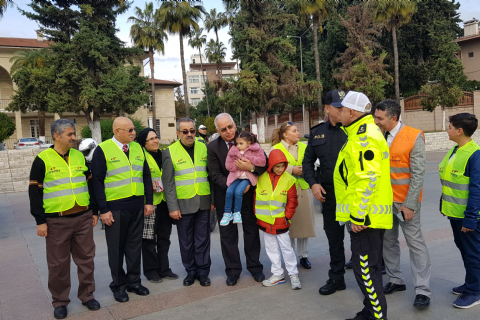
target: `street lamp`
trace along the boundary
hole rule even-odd
[[[301,77],[303,82],[303,65],[302,46],[302,37],[313,25],[313,24],[300,36],[287,36],[287,38],[290,38],[291,37],[300,39],[300,46],[301,64]],[[303,124],[303,131],[304,137],[306,133],[305,120],[305,110],[303,94],[303,88],[302,91],[302,106]]]

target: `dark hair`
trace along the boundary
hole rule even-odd
[[[476,130],[478,126],[478,121],[475,115],[467,113],[460,113],[449,117],[449,121],[454,128],[458,129],[462,128],[464,132],[464,133],[467,137],[471,137],[474,133]]]
[[[282,123],[280,127],[275,129],[272,134],[271,140],[272,146],[278,144],[284,137],[284,135],[288,127],[293,126],[294,126],[294,123],[290,121],[288,121],[283,123]]]
[[[252,144],[257,143],[257,139],[255,135],[250,133],[251,132],[246,131],[242,131],[235,139],[234,145],[236,146],[237,144],[236,139],[240,138],[246,140],[247,142],[251,142]]]
[[[392,119],[394,115],[395,116],[397,117],[397,121],[401,120],[400,119],[401,111],[401,107],[398,101],[391,99],[387,99],[380,102],[376,105],[375,110],[386,111],[386,114],[389,119]]]

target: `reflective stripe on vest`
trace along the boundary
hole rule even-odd
[[[168,147],[171,157],[175,173],[174,177],[177,195],[177,199],[190,199],[197,195],[210,195],[210,185],[208,180],[207,165],[207,149],[205,144],[195,141],[194,148],[194,164],[190,156],[178,140],[177,142]]]
[[[255,207],[255,214],[258,219],[272,225],[275,223],[275,219],[285,217],[285,209],[287,202],[288,191],[296,182],[296,178],[289,174],[284,172],[277,183],[275,190],[272,190],[272,185],[269,174],[268,172],[264,172],[259,178],[257,183]]]
[[[109,139],[99,144],[104,153],[107,167],[106,177],[104,181],[106,200],[110,201],[127,198],[133,196],[144,196],[143,172],[145,156],[141,147],[138,143],[132,141],[129,145],[128,158],[121,148],[111,139]]]
[[[466,209],[468,203],[470,179],[469,177],[464,176],[466,166],[471,155],[478,150],[480,150],[480,148],[473,140],[458,149],[452,159],[450,160],[455,147],[451,149],[439,165],[439,172],[442,188],[441,212],[445,215],[457,218],[464,218],[464,212]]]
[[[410,154],[415,145],[416,140],[421,133],[424,138],[423,131],[407,126],[403,126],[392,141],[390,148],[390,174],[393,193],[393,201],[397,203],[403,203],[407,196],[411,180],[410,161]],[[423,187],[419,198],[419,202],[422,200],[423,192]]]
[[[161,181],[162,173],[162,171],[155,160],[149,153],[146,149],[144,152],[147,162],[149,166],[152,179],[152,182],[157,181]],[[154,191],[153,194],[153,205],[157,205],[161,203],[164,199],[165,200],[163,191],[159,193],[158,193]]]
[[[298,142],[298,153],[297,160],[293,157],[283,145],[282,142],[278,143],[271,148],[276,149],[278,149],[282,151],[286,157],[290,166],[302,166],[306,148],[306,144],[302,143],[303,142]],[[305,190],[309,188],[309,184],[304,180],[303,176],[297,176],[293,175],[296,179],[296,185],[300,184],[300,187]]]
[[[88,170],[85,164],[85,159],[82,153],[74,149],[70,149],[68,157],[68,164],[54,149],[50,148],[37,155],[44,161],[46,170],[43,185],[43,206],[46,213],[54,213],[66,211],[74,207],[76,202],[80,206],[88,206],[90,202],[87,181],[84,172]]]

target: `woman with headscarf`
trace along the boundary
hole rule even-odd
[[[154,192],[154,204],[156,208],[153,214],[145,217],[142,246],[143,268],[144,274],[147,279],[154,283],[161,283],[163,278],[171,280],[178,279],[178,275],[172,272],[169,265],[168,253],[170,245],[170,236],[172,228],[172,220],[169,215],[169,211],[164,197],[163,188],[161,184],[162,166],[162,153],[159,149],[159,139],[155,131],[150,128],[146,128],[139,133],[137,137],[137,142],[143,147],[145,154],[152,176],[152,180]]]

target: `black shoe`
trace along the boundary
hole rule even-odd
[[[239,276],[237,275],[231,275],[230,277],[229,275],[226,281],[227,286],[234,286],[236,285],[239,278]]]
[[[344,290],[346,289],[346,285],[344,281],[340,281],[331,279],[329,279],[325,285],[319,289],[319,293],[322,295],[329,295],[334,293],[338,290]]]
[[[255,273],[254,272],[253,277],[256,282],[263,282],[261,281],[265,280],[265,275],[261,272],[257,272],[259,273]]]
[[[135,287],[127,287],[127,291],[129,292],[133,292],[138,295],[144,296],[149,295],[150,292],[149,292],[148,288],[145,287],[140,284]]]
[[[114,297],[116,301],[121,302],[125,302],[129,301],[129,297],[127,293],[124,291],[117,291],[119,292],[114,292]]]
[[[349,261],[349,263],[348,261],[345,265],[345,269],[353,269],[353,262],[351,258]]]
[[[195,277],[191,275],[187,275],[187,276],[183,281],[183,285],[185,286],[189,286],[193,285],[195,281]]]
[[[358,312],[354,318],[346,319],[347,320],[369,320],[363,316],[362,313],[363,312]]]
[[[414,301],[414,307],[421,308],[429,306],[430,302],[430,297],[424,296],[426,295],[418,294],[417,294]]]
[[[84,303],[81,304],[85,306],[90,310],[95,311],[95,310],[99,310],[101,307],[98,301],[94,299],[92,299]]]
[[[150,282],[155,283],[160,283],[162,282],[162,278],[160,276],[156,275],[155,276],[147,278]]]
[[[54,309],[54,315],[55,319],[65,319],[67,316],[67,307],[65,306],[59,306]]]
[[[391,294],[397,291],[404,291],[406,290],[406,286],[404,285],[395,284],[390,282],[383,288],[384,295],[385,294]]]
[[[171,270],[164,275],[161,277],[169,280],[175,280],[179,278],[179,276],[178,275],[174,273]]]
[[[198,279],[200,283],[201,286],[209,286],[211,285],[211,281],[208,276],[199,276]]]
[[[311,264],[308,259],[309,258],[305,257],[300,259],[300,265],[301,265],[306,269],[311,269]]]

